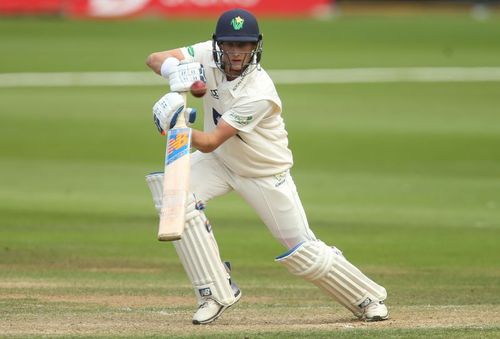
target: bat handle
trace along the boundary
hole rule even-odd
[[[185,113],[187,109],[187,92],[178,92],[182,97],[184,101],[184,108],[177,118],[174,128],[183,128],[187,127],[185,116]]]

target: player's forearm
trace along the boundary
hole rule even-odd
[[[198,150],[204,153],[208,153],[213,151],[220,145],[217,141],[215,136],[211,133],[208,133],[193,129],[192,132],[192,146]]]
[[[180,49],[176,49],[172,50],[164,51],[160,52],[156,52],[151,54],[147,57],[146,62],[147,66],[151,69],[156,73],[160,75],[161,73],[161,67],[163,63],[167,58],[172,57],[173,57],[179,60],[183,60],[185,58],[184,57]]]
[[[157,74],[160,74],[161,66],[164,61],[167,58],[160,52],[156,52],[158,53],[153,53],[149,55],[146,61],[147,66]]]
[[[234,136],[238,133],[238,130],[233,127],[226,122],[221,118],[215,129],[209,132],[206,132],[193,129],[192,132],[192,146],[204,153],[208,153],[213,151],[230,138]]]

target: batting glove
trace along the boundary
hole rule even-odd
[[[176,92],[185,92],[189,91],[192,84],[196,81],[200,80],[206,83],[206,79],[204,70],[203,66],[199,62],[195,62],[185,63],[181,62],[179,65],[171,67],[168,71],[168,78],[171,91]]]
[[[173,128],[177,121],[179,115],[184,109],[184,99],[179,93],[171,92],[165,95],[158,100],[153,107],[153,120],[159,132],[163,135],[167,129]],[[195,122],[197,110],[192,108],[187,108],[184,112],[184,116],[187,124],[191,124]]]

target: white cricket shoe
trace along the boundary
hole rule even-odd
[[[368,322],[380,321],[387,320],[389,317],[389,313],[384,301],[373,301],[364,308],[363,313],[360,318],[361,319]]]
[[[241,292],[239,288],[235,294],[235,301],[231,305],[225,306],[220,304],[216,301],[210,298],[208,298],[200,305],[198,309],[195,313],[193,317],[192,323],[196,325],[203,324],[207,324],[212,322],[218,318],[224,311],[233,305],[240,300],[241,296]]]

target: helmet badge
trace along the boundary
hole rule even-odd
[[[234,30],[239,30],[243,28],[243,25],[245,20],[239,16],[237,16],[231,20],[231,24]]]

